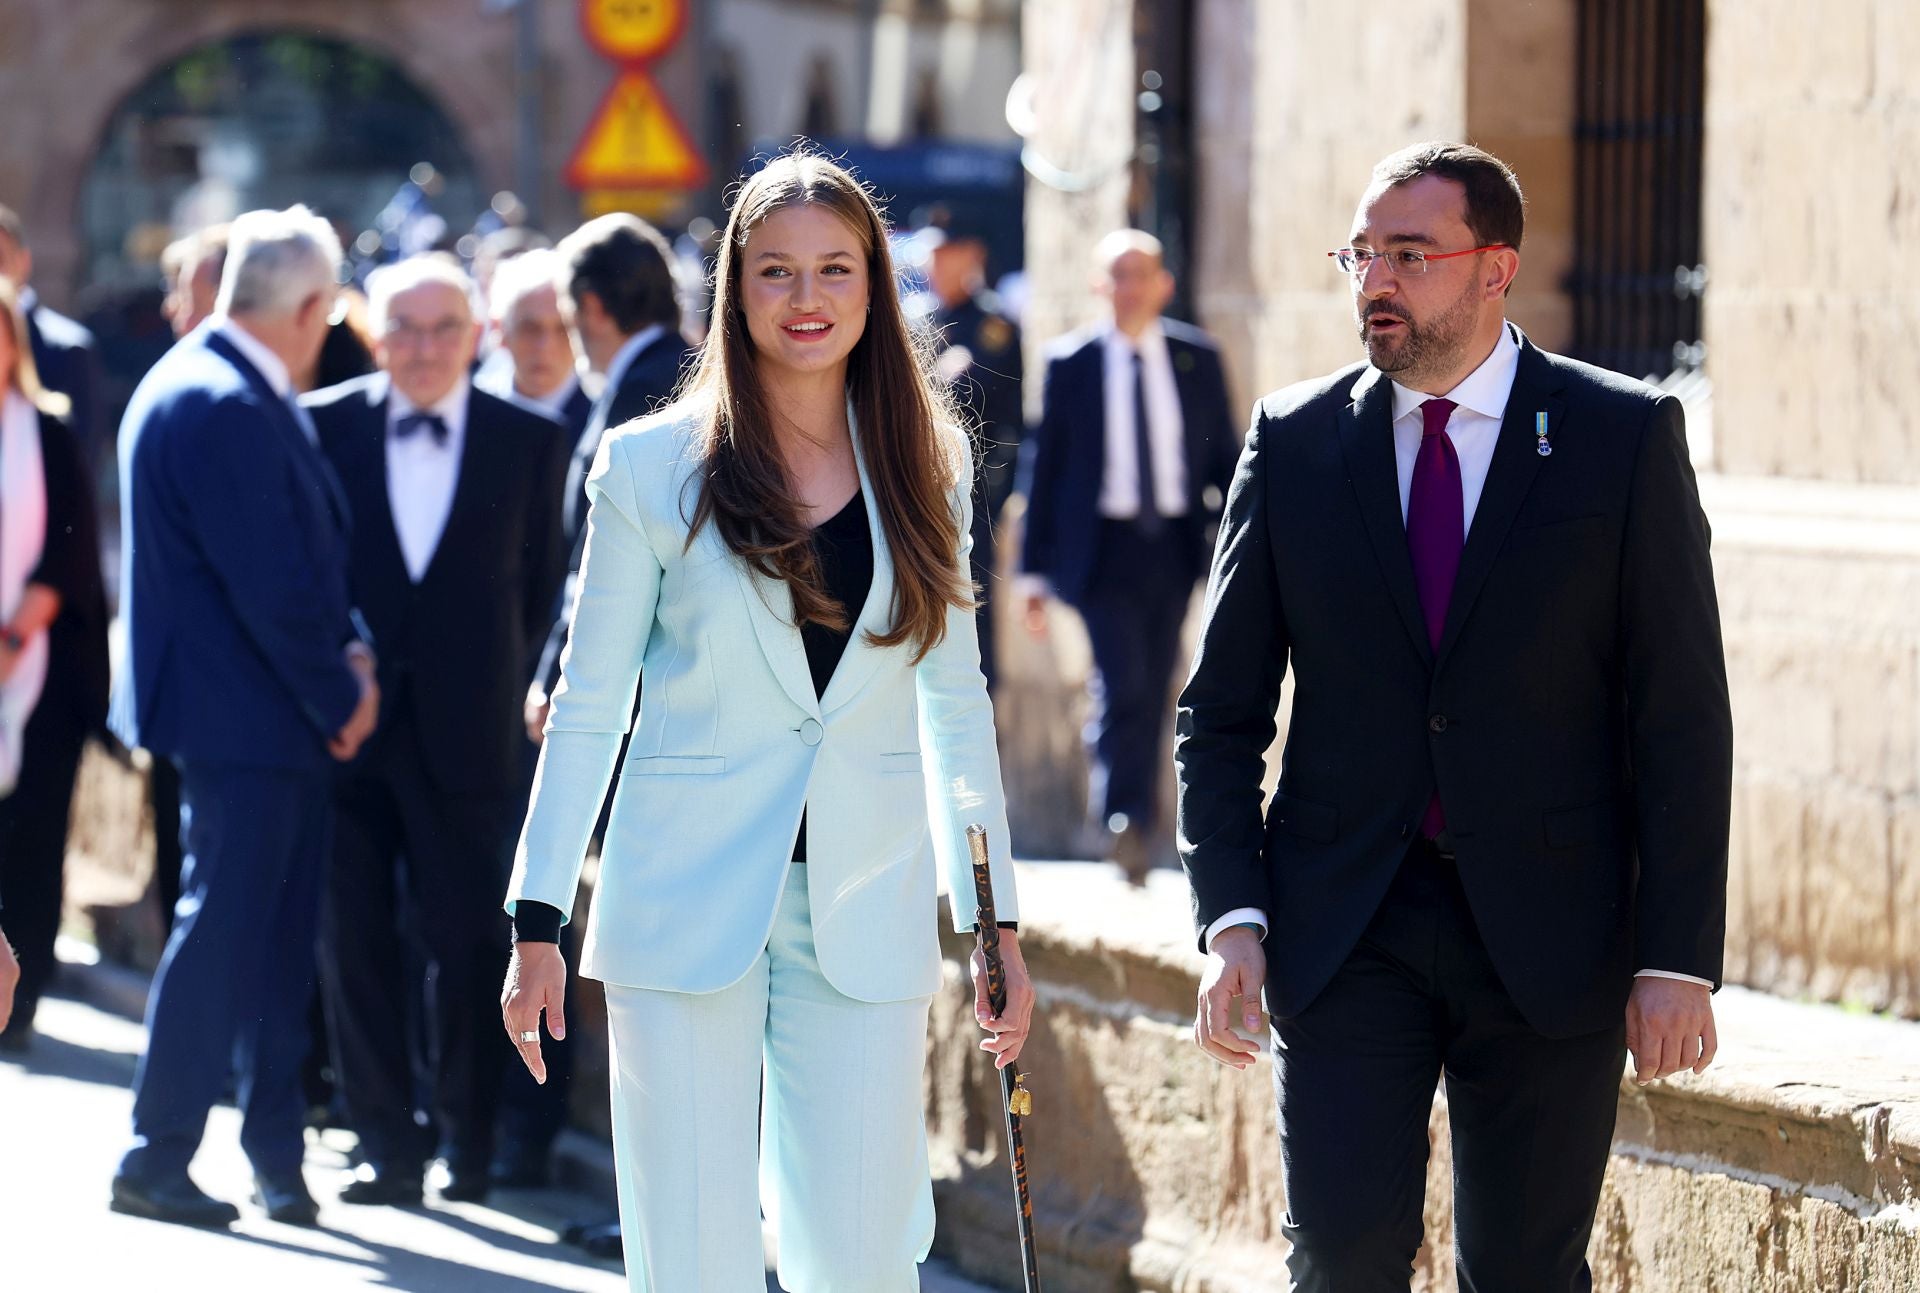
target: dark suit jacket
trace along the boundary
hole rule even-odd
[[[36,718],[55,705],[63,709],[69,727],[89,732],[101,728],[106,719],[110,678],[106,607],[103,589],[99,530],[92,483],[76,439],[63,420],[42,412],[39,422],[48,521],[41,558],[28,580],[49,587],[60,595],[60,611],[48,630],[49,670],[36,711]]]
[[[1707,528],[1689,463],[1680,405],[1643,384],[1538,350],[1523,339],[1516,382],[1461,560],[1438,653],[1429,648],[1402,520],[1391,430],[1392,384],[1362,366],[1268,396],[1256,409],[1215,556],[1203,640],[1178,716],[1179,836],[1201,928],[1241,905],[1268,912],[1269,1008],[1284,1018],[1307,1007],[1353,948],[1389,886],[1437,783],[1465,892],[1497,973],[1528,1021],[1543,1034],[1563,1037],[1617,1026],[1636,970],[1657,969],[1720,980],[1730,803],[1731,723]],[[1284,674],[1291,665],[1296,683],[1278,790],[1262,817],[1261,779]],[[1551,457],[1537,453],[1535,415],[1548,415]]]
[[[1075,604],[1089,588],[1098,552],[1101,522],[1099,499],[1105,475],[1105,381],[1103,333],[1096,329],[1073,334],[1051,347],[1045,370],[1042,417],[1023,447],[1022,489],[1027,501],[1022,558],[1023,572],[1046,576],[1061,599]],[[1177,321],[1161,320],[1180,397],[1187,452],[1188,515],[1199,523],[1188,527],[1193,577],[1204,571],[1207,552],[1238,449],[1219,352],[1203,331]]]
[[[92,473],[94,463],[104,468],[106,460],[106,434],[101,422],[103,414],[102,376],[95,339],[89,329],[42,304],[38,304],[26,315],[31,350],[43,387],[67,395],[73,404],[67,423]]]
[[[238,764],[314,769],[329,763],[324,743],[342,728],[358,703],[359,686],[343,659],[343,646],[356,635],[347,581],[347,513],[338,483],[288,406],[229,342],[204,326],[169,350],[137,387],[122,424],[120,451],[123,516],[122,612],[130,627],[129,664],[117,680],[111,726],[123,742],[160,755]]]
[[[595,402],[584,430],[575,442],[566,478],[564,525],[570,553],[567,569],[570,581],[579,570],[584,549],[587,508],[585,483],[606,430],[658,411],[669,403],[695,352],[678,333],[670,330],[637,353],[617,385],[609,386]],[[559,681],[561,653],[565,644],[569,607],[564,596],[550,624],[547,639],[535,671],[549,694]]]
[[[388,379],[381,373],[310,395],[305,402],[345,489],[356,521],[351,546],[352,586],[377,643],[383,705],[381,729],[368,745],[369,757],[401,714],[412,715],[431,781],[452,794],[505,794],[517,785],[525,737],[522,712],[529,669],[548,627],[555,592],[564,574],[565,549],[560,527],[560,490],[568,453],[564,433],[550,418],[476,390],[472,392],[452,510],[428,568],[417,586],[409,577],[393,523],[386,465]]]

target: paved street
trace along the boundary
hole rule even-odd
[[[141,1026],[78,1001],[54,998],[42,1002],[38,1035],[28,1056],[0,1059],[0,1240],[6,1250],[6,1293],[189,1293],[328,1293],[365,1287],[419,1293],[534,1293],[546,1290],[622,1293],[627,1286],[617,1264],[593,1261],[557,1240],[567,1222],[606,1210],[592,1199],[553,1192],[499,1192],[485,1205],[433,1205],[409,1209],[349,1207],[332,1202],[330,1180],[346,1161],[332,1136],[309,1147],[308,1178],[322,1204],[323,1231],[276,1225],[248,1203],[250,1171],[237,1146],[238,1114],[228,1106],[216,1109],[193,1173],[204,1189],[242,1205],[243,1219],[231,1232],[207,1232],[120,1216],[106,1207],[109,1180],[128,1133],[129,1084],[144,1036]],[[924,1280],[925,1293],[988,1293],[930,1268]]]

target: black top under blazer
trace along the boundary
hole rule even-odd
[[[350,576],[354,597],[373,634],[382,696],[381,725],[361,758],[377,751],[381,736],[404,706],[411,708],[432,783],[448,793],[507,794],[520,784],[524,733],[523,706],[529,677],[544,636],[567,559],[560,514],[569,445],[561,428],[549,418],[475,389],[471,393],[454,501],[438,546],[419,585],[411,582],[392,519],[386,465],[388,378],[379,373],[317,393],[304,401],[347,496],[352,518]]]
[[[1538,1032],[1564,1037],[1616,1026],[1638,969],[1721,979],[1731,778],[1731,722],[1707,526],[1689,461],[1680,404],[1639,382],[1541,351],[1522,339],[1518,371],[1481,499],[1467,536],[1438,655],[1429,648],[1398,498],[1389,380],[1363,365],[1270,395],[1256,407],[1214,557],[1202,644],[1178,714],[1179,831],[1199,928],[1244,905],[1268,912],[1269,1009],[1285,1018],[1307,1007],[1355,946],[1407,852],[1437,784],[1470,909],[1505,988]],[[1262,814],[1264,763],[1287,670],[1295,683],[1278,790]],[[1547,413],[1551,456],[1539,455],[1534,417]]]

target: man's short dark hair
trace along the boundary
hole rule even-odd
[[[1391,188],[1431,174],[1461,184],[1464,189],[1466,204],[1465,221],[1477,242],[1483,245],[1502,244],[1519,249],[1524,231],[1524,196],[1514,171],[1496,156],[1471,145],[1448,142],[1428,142],[1410,146],[1383,159],[1373,168],[1373,183]]]
[[[577,306],[584,292],[592,292],[623,334],[632,335],[656,323],[674,331],[680,326],[680,311],[671,248],[657,229],[635,216],[617,212],[591,220],[561,241],[557,248],[562,260],[561,285]]]
[[[17,212],[6,204],[0,204],[0,233],[12,242],[16,248],[25,249],[27,245],[24,224]]]

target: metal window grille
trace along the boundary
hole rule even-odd
[[[1575,259],[1568,287],[1574,310],[1574,353],[1585,360],[1634,376],[1656,379],[1699,368],[1704,358],[1700,319],[1707,274],[1701,255],[1705,0],[1580,0],[1575,178]]]

